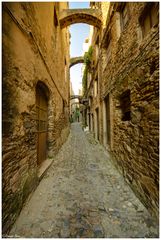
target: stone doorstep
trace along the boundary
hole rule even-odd
[[[46,172],[49,168],[53,162],[53,159],[49,159],[49,158],[45,160],[41,165],[38,170],[38,178],[40,182],[44,176]]]

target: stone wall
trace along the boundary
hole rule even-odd
[[[48,91],[48,136],[47,143],[48,157],[52,158],[54,156],[68,136],[69,130],[69,66],[70,62],[69,55],[69,38],[68,29],[61,30],[59,24],[59,11],[69,6],[65,3],[13,3],[3,3],[3,9],[2,13],[3,21],[3,59],[3,101],[2,105],[3,109],[3,144],[2,148],[3,154],[2,178],[3,188],[3,233],[7,233],[17,217],[21,209],[24,202],[29,194],[38,184],[37,148],[36,107],[36,87],[38,82],[44,83]]]
[[[147,36],[143,38],[139,19],[146,7],[146,3],[127,3],[129,18],[123,30],[121,30],[120,21],[120,11],[122,3],[110,3],[108,14],[102,14],[107,17],[106,25],[103,29],[95,30],[95,36],[97,31],[100,37],[99,54],[98,59],[94,60],[99,63],[93,67],[93,75],[99,68],[99,87],[100,91],[99,102],[93,99],[91,107],[93,114],[95,109],[99,104],[100,112],[100,135],[99,139],[110,151],[116,165],[122,172],[125,178],[144,204],[152,214],[158,217],[159,191],[159,31],[158,26],[151,28]],[[105,144],[104,134],[107,135],[107,129],[105,129],[103,104],[109,93],[110,99],[110,134],[111,138],[109,144]],[[124,120],[124,108],[127,103],[121,104],[122,95],[126,93],[130,93],[130,102],[129,106],[130,110],[130,117]],[[95,49],[96,39],[93,35],[93,47]],[[108,50],[108,44],[110,36],[110,53]],[[89,97],[93,83],[88,90]],[[107,10],[102,6],[103,12]]]
[[[125,177],[139,196],[147,208],[156,216],[158,216],[158,212],[159,194],[158,190],[159,182],[159,50],[159,32],[158,27],[154,27],[145,38],[140,38],[140,25],[138,20],[142,13],[146,3],[129,3],[129,13],[130,17],[128,22],[118,38],[117,20],[118,16],[118,12],[114,12],[109,24],[108,29],[110,29],[111,39],[111,58],[108,63],[104,63],[102,93],[102,99],[109,93],[112,93],[113,105],[113,143],[114,143],[112,151],[115,161],[121,168]],[[126,121],[122,121],[122,108],[120,102],[120,97],[126,90],[130,90],[131,119]],[[106,61],[106,56],[103,55],[103,61]]]

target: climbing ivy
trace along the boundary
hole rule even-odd
[[[87,87],[87,72],[88,74],[87,69],[87,65],[86,65],[84,70],[82,82],[83,92],[83,96],[85,94]]]
[[[88,50],[89,51],[85,53],[84,58],[84,63],[88,66],[90,66],[92,57],[93,49],[91,45]]]
[[[88,50],[89,51],[85,53],[84,56],[84,61],[85,67],[83,75],[82,83],[83,89],[83,95],[84,95],[87,89],[87,79],[88,73],[90,69],[92,56],[93,50],[92,46],[90,46]]]

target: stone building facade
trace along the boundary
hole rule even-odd
[[[116,166],[122,171],[123,175],[134,191],[151,213],[158,218],[159,192],[159,29],[158,25],[159,19],[159,3],[143,3],[137,2],[117,3],[113,2],[106,6],[104,5],[109,3],[91,3],[93,8],[100,8],[102,11],[103,24],[101,29],[94,28],[94,33],[92,39],[93,53],[93,57],[91,61],[90,77],[88,79],[88,88],[86,92],[86,96],[89,100],[88,111],[88,124],[90,129],[98,140],[109,150]]]
[[[3,233],[7,233],[17,217],[21,209],[24,202],[32,190],[37,186],[41,174],[44,168],[51,163],[54,156],[68,136],[69,130],[69,97],[70,93],[69,74],[70,57],[69,56],[69,36],[68,27],[61,29],[59,22],[59,13],[64,9],[68,9],[68,3],[62,2],[35,2],[31,3],[23,2],[6,2],[2,4],[3,30],[2,36],[3,40],[3,106],[3,145],[2,149],[3,153],[2,167],[3,197]]]

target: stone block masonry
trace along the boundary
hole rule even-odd
[[[146,4],[133,4],[129,3],[129,15],[132,16],[127,24],[126,29],[122,32],[118,42],[113,41],[113,53],[111,56],[111,63],[108,64],[108,69],[105,69],[103,79],[106,84],[103,88],[104,94],[106,90],[111,92],[113,101],[113,115],[113,143],[114,143],[112,151],[114,158],[121,168],[125,177],[129,182],[136,193],[141,199],[151,213],[158,217],[159,191],[159,104],[159,80],[159,57],[158,53],[159,45],[159,35],[157,27],[153,28],[145,38],[139,39],[138,36],[138,32],[141,31],[137,21],[140,17]],[[122,108],[120,99],[121,95],[127,91],[128,89],[130,96],[129,108],[130,106],[130,118],[125,117],[123,120],[123,115],[126,110],[127,99]],[[116,30],[112,29],[111,32],[113,38]],[[112,20],[115,21],[115,15]],[[112,78],[112,82],[108,80]],[[115,66],[115,69],[111,66]]]
[[[125,178],[150,212],[158,218],[159,200],[159,29],[158,25],[159,7],[158,3],[114,3],[110,3],[108,14],[105,14],[108,8],[103,8],[103,4],[98,3],[100,8],[102,8],[103,16],[107,16],[103,24],[103,30],[94,29],[94,35],[92,41],[93,49],[99,46],[98,55],[93,61],[97,63],[94,67],[92,77],[98,70],[98,87],[99,91],[96,97],[92,96],[92,103],[90,106],[91,114],[95,114],[95,109],[99,107],[99,140],[106,148],[111,150],[111,154],[116,165],[122,172]],[[153,17],[151,25],[146,26],[146,20]],[[92,92],[92,82],[87,92]],[[99,44],[97,39],[96,36],[99,36]]]
[[[3,60],[3,121],[3,145],[2,149],[3,153],[2,173],[3,191],[3,233],[7,233],[19,214],[23,204],[29,194],[38,185],[38,151],[37,147],[38,143],[38,138],[42,137],[40,128],[38,134],[38,123],[41,130],[46,130],[45,140],[46,150],[46,158],[51,157],[57,152],[62,144],[67,138],[69,131],[69,108],[69,66],[70,62],[69,53],[69,34],[67,29],[61,30],[59,24],[59,11],[68,7],[66,3],[8,3],[3,3]],[[47,119],[43,114],[43,101],[41,104],[38,117],[36,101],[38,85],[47,102],[46,113]]]

